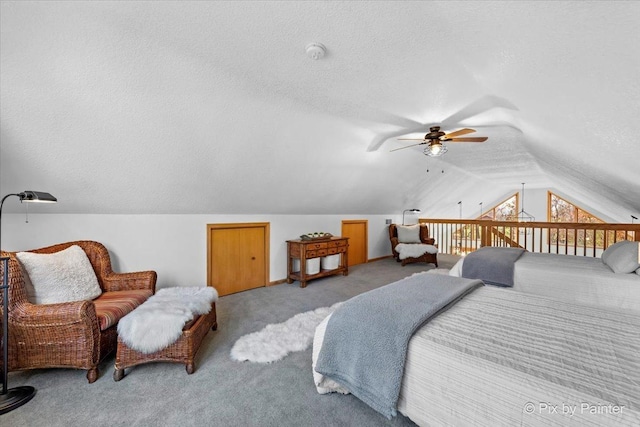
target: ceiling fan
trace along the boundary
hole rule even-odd
[[[425,155],[435,157],[440,156],[448,151],[447,147],[442,142],[472,142],[481,143],[487,140],[487,137],[459,137],[461,136],[476,132],[474,129],[464,128],[450,133],[446,133],[440,130],[440,126],[432,126],[429,133],[426,134],[423,139],[407,138],[397,138],[400,140],[406,140],[421,141],[421,142],[407,146],[394,149],[389,151],[395,151],[419,145],[427,144],[427,146],[424,151]]]

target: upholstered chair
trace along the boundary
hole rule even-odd
[[[437,267],[438,266],[437,259],[437,253],[432,253],[426,252],[422,255],[417,257],[408,257],[402,260],[398,251],[396,250],[399,243],[430,245],[437,248],[435,240],[429,236],[429,229],[427,225],[422,223],[414,225],[419,227],[419,232],[415,239],[409,242],[403,242],[401,238],[398,235],[398,227],[404,227],[394,224],[389,224],[389,235],[393,256],[397,262],[402,262],[403,266],[409,263],[419,262],[432,263]]]

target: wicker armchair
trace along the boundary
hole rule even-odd
[[[437,259],[437,254],[426,253],[419,257],[415,258],[410,257],[403,260],[401,260],[399,254],[396,250],[396,247],[399,243],[396,224],[389,224],[389,235],[393,256],[397,262],[402,262],[403,266],[409,263],[419,262],[434,263],[436,267],[438,266]],[[425,224],[420,224],[420,239],[423,244],[437,246],[434,239],[430,237],[428,226]]]
[[[74,245],[80,246],[86,252],[104,294],[92,301],[88,300],[53,304],[31,304],[27,298],[23,270],[13,252],[3,252],[1,256],[9,256],[9,356],[8,360],[9,370],[18,370],[59,367],[83,369],[88,371],[87,378],[90,384],[98,378],[98,364],[109,354],[116,349],[117,339],[117,314],[113,324],[104,323],[102,312],[113,318],[113,312],[119,312],[122,307],[117,306],[124,300],[129,306],[126,312],[131,311],[131,304],[136,306],[154,293],[157,276],[156,272],[150,271],[131,273],[113,273],[108,251],[101,243],[90,241],[75,241],[29,251],[35,253],[46,254],[58,252]]]

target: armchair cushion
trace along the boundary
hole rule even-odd
[[[99,324],[100,330],[103,331],[112,326],[117,324],[119,320],[132,311],[154,294],[151,289],[139,289],[135,290],[119,291],[105,292],[94,301],[97,316]]]
[[[420,225],[418,224],[409,226],[397,225],[397,234],[399,243],[422,243],[420,236]]]
[[[35,304],[51,304],[84,300],[91,300],[101,295],[102,291],[93,268],[84,250],[77,245],[73,245],[64,250],[49,254],[42,254],[30,252],[17,252],[16,256],[22,265],[30,280],[25,282],[27,297],[29,301]]]

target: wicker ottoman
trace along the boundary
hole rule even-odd
[[[115,381],[121,380],[125,375],[125,369],[137,365],[152,362],[171,362],[184,363],[188,374],[194,373],[194,357],[209,329],[213,330],[217,329],[216,311],[214,302],[211,310],[208,314],[199,316],[186,324],[183,329],[182,335],[177,341],[161,350],[153,353],[146,354],[130,348],[118,337],[116,356],[115,368],[113,376]]]

